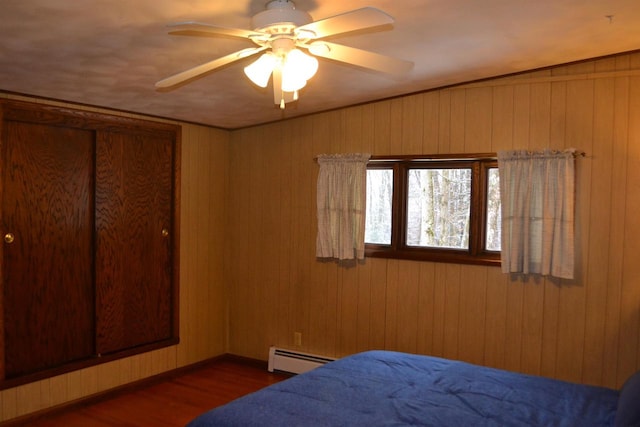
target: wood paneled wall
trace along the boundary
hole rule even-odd
[[[174,346],[127,358],[14,388],[0,391],[0,422],[47,408],[63,404],[131,382],[226,353],[226,334],[227,330],[225,289],[223,277],[223,243],[226,199],[229,132],[196,125],[182,124],[182,137],[180,239],[180,345]],[[14,98],[34,102],[42,102],[31,98],[10,96]],[[78,106],[63,104],[73,108]]]
[[[480,364],[585,383],[618,387],[640,364],[640,184],[640,53],[621,55],[363,105],[232,132],[230,148],[225,278],[229,287],[229,352],[266,360],[269,344],[330,356],[342,356],[368,349],[388,349],[442,356]],[[315,211],[317,165],[313,158],[320,153],[369,152],[375,155],[484,152],[515,148],[576,148],[587,155],[577,160],[577,277],[574,281],[509,277],[493,267],[378,259],[350,265],[315,259],[316,216]],[[302,332],[302,346],[294,347],[293,332]]]
[[[414,95],[231,132],[182,123],[180,286],[180,344],[0,392],[0,422],[70,401],[227,352],[265,360],[270,344],[331,356],[341,356],[369,349],[389,349],[448,357],[496,367],[616,388],[640,363],[640,218],[640,53],[634,53]],[[477,152],[546,147],[575,147],[588,155],[578,160],[577,211],[578,278],[573,281],[510,278],[494,267],[377,259],[349,265],[315,259],[315,195],[317,167],[314,157],[320,153],[367,152],[377,155]],[[294,347],[293,332],[302,332],[302,346]],[[0,94],[4,97],[37,100]]]

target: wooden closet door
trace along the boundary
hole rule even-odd
[[[12,378],[89,357],[94,353],[94,347],[93,234],[93,165],[94,133],[89,131],[39,124],[4,121],[2,159],[2,275],[5,378]]]
[[[173,186],[173,139],[159,135],[110,132],[102,132],[98,135],[97,152],[96,198],[96,281],[97,303],[97,352],[104,354],[173,338],[172,238]]]

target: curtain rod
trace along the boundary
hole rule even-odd
[[[390,160],[413,160],[417,159],[432,160],[468,160],[491,159],[497,159],[496,153],[465,154],[459,154],[416,155],[405,155],[393,156],[379,155],[381,156],[371,155],[370,162]],[[586,158],[587,156],[586,152],[577,150],[573,154],[575,158],[579,157]],[[321,155],[313,156],[313,160],[317,160]],[[558,152],[562,150],[554,150]]]

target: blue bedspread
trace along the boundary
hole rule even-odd
[[[611,389],[580,385],[540,377],[524,375],[445,359],[385,351],[369,351],[344,358],[266,388],[203,414],[190,423],[188,427],[219,426],[389,426],[411,425],[434,426],[573,426],[580,427],[613,425],[619,392]]]

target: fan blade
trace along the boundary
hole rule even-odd
[[[155,85],[157,89],[167,89],[197,78],[202,77],[208,73],[213,71],[216,69],[233,62],[256,54],[266,49],[266,47],[260,47],[256,48],[250,48],[239,51],[200,65],[174,75],[157,82]]]
[[[366,7],[338,15],[313,22],[296,28],[295,32],[301,38],[314,39],[327,37],[343,33],[374,27],[394,23],[393,18],[381,10],[371,7]]]
[[[274,96],[274,104],[282,106],[282,100],[285,104],[294,100],[294,92],[286,92],[282,91],[282,71],[280,67],[276,67],[273,72],[272,76],[272,80]]]
[[[408,72],[414,66],[413,62],[383,55],[368,51],[328,42],[322,41],[317,41],[308,45],[309,52],[317,56],[351,64],[362,67],[386,73],[399,75]]]
[[[213,37],[217,35],[223,35],[242,38],[269,38],[267,34],[259,32],[233,28],[224,27],[210,24],[206,24],[193,21],[189,21],[187,22],[183,22],[171,24],[169,25],[170,29],[169,34],[175,35],[196,36],[206,36]]]

